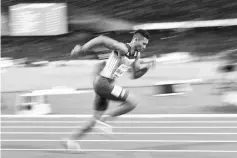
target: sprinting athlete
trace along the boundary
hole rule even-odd
[[[122,43],[108,37],[102,36],[97,37],[91,40],[84,45],[83,46],[77,45],[75,47],[71,52],[71,56],[76,56],[88,51],[97,46],[104,46],[107,48],[112,50],[111,54],[107,61],[100,66],[98,73],[95,78],[94,83],[94,90],[96,95],[94,102],[94,111],[93,116],[89,122],[82,128],[74,132],[64,143],[67,149],[80,151],[80,147],[76,140],[80,140],[83,135],[91,130],[95,125],[98,120],[104,122],[111,118],[125,114],[129,112],[135,108],[138,104],[136,96],[131,92],[124,88],[115,84],[116,79],[122,76],[124,72],[129,71],[127,70],[132,69],[132,75],[134,79],[140,78],[142,76],[147,72],[149,68],[154,67],[156,62],[155,58],[151,58],[151,59],[145,62],[140,59],[140,53],[144,51],[148,44],[150,37],[147,31],[143,30],[137,30],[134,34],[132,39],[130,43]],[[110,100],[121,101],[121,105],[110,111],[104,112],[107,110],[108,106]]]

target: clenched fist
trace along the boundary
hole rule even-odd
[[[82,46],[80,45],[76,45],[71,52],[70,56],[73,58],[73,57],[77,57],[80,52],[81,52],[82,48]]]

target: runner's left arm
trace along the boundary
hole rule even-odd
[[[137,70],[146,68],[148,69],[152,67],[155,67],[156,65],[156,57],[155,55],[150,58],[145,60],[140,58],[140,52],[139,54],[135,60],[132,65],[133,65],[133,69]]]
[[[150,59],[147,61],[140,59],[140,55],[138,55],[138,56],[132,64],[132,70],[133,74],[132,78],[135,79],[142,77],[149,69],[153,67],[154,68],[156,64],[156,61],[155,56]]]

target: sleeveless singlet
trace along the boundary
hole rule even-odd
[[[131,46],[128,44],[126,44],[128,51],[125,55],[121,56],[120,55],[117,51],[113,50],[107,61],[105,66],[101,72],[100,75],[107,78],[114,80],[119,78],[120,77],[126,72],[128,71],[135,59],[139,56],[140,52],[134,52],[132,55],[131,50]]]

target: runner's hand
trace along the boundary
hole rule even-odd
[[[73,57],[79,56],[78,55],[81,51],[82,50],[82,46],[80,45],[76,45],[71,52],[70,56]]]

